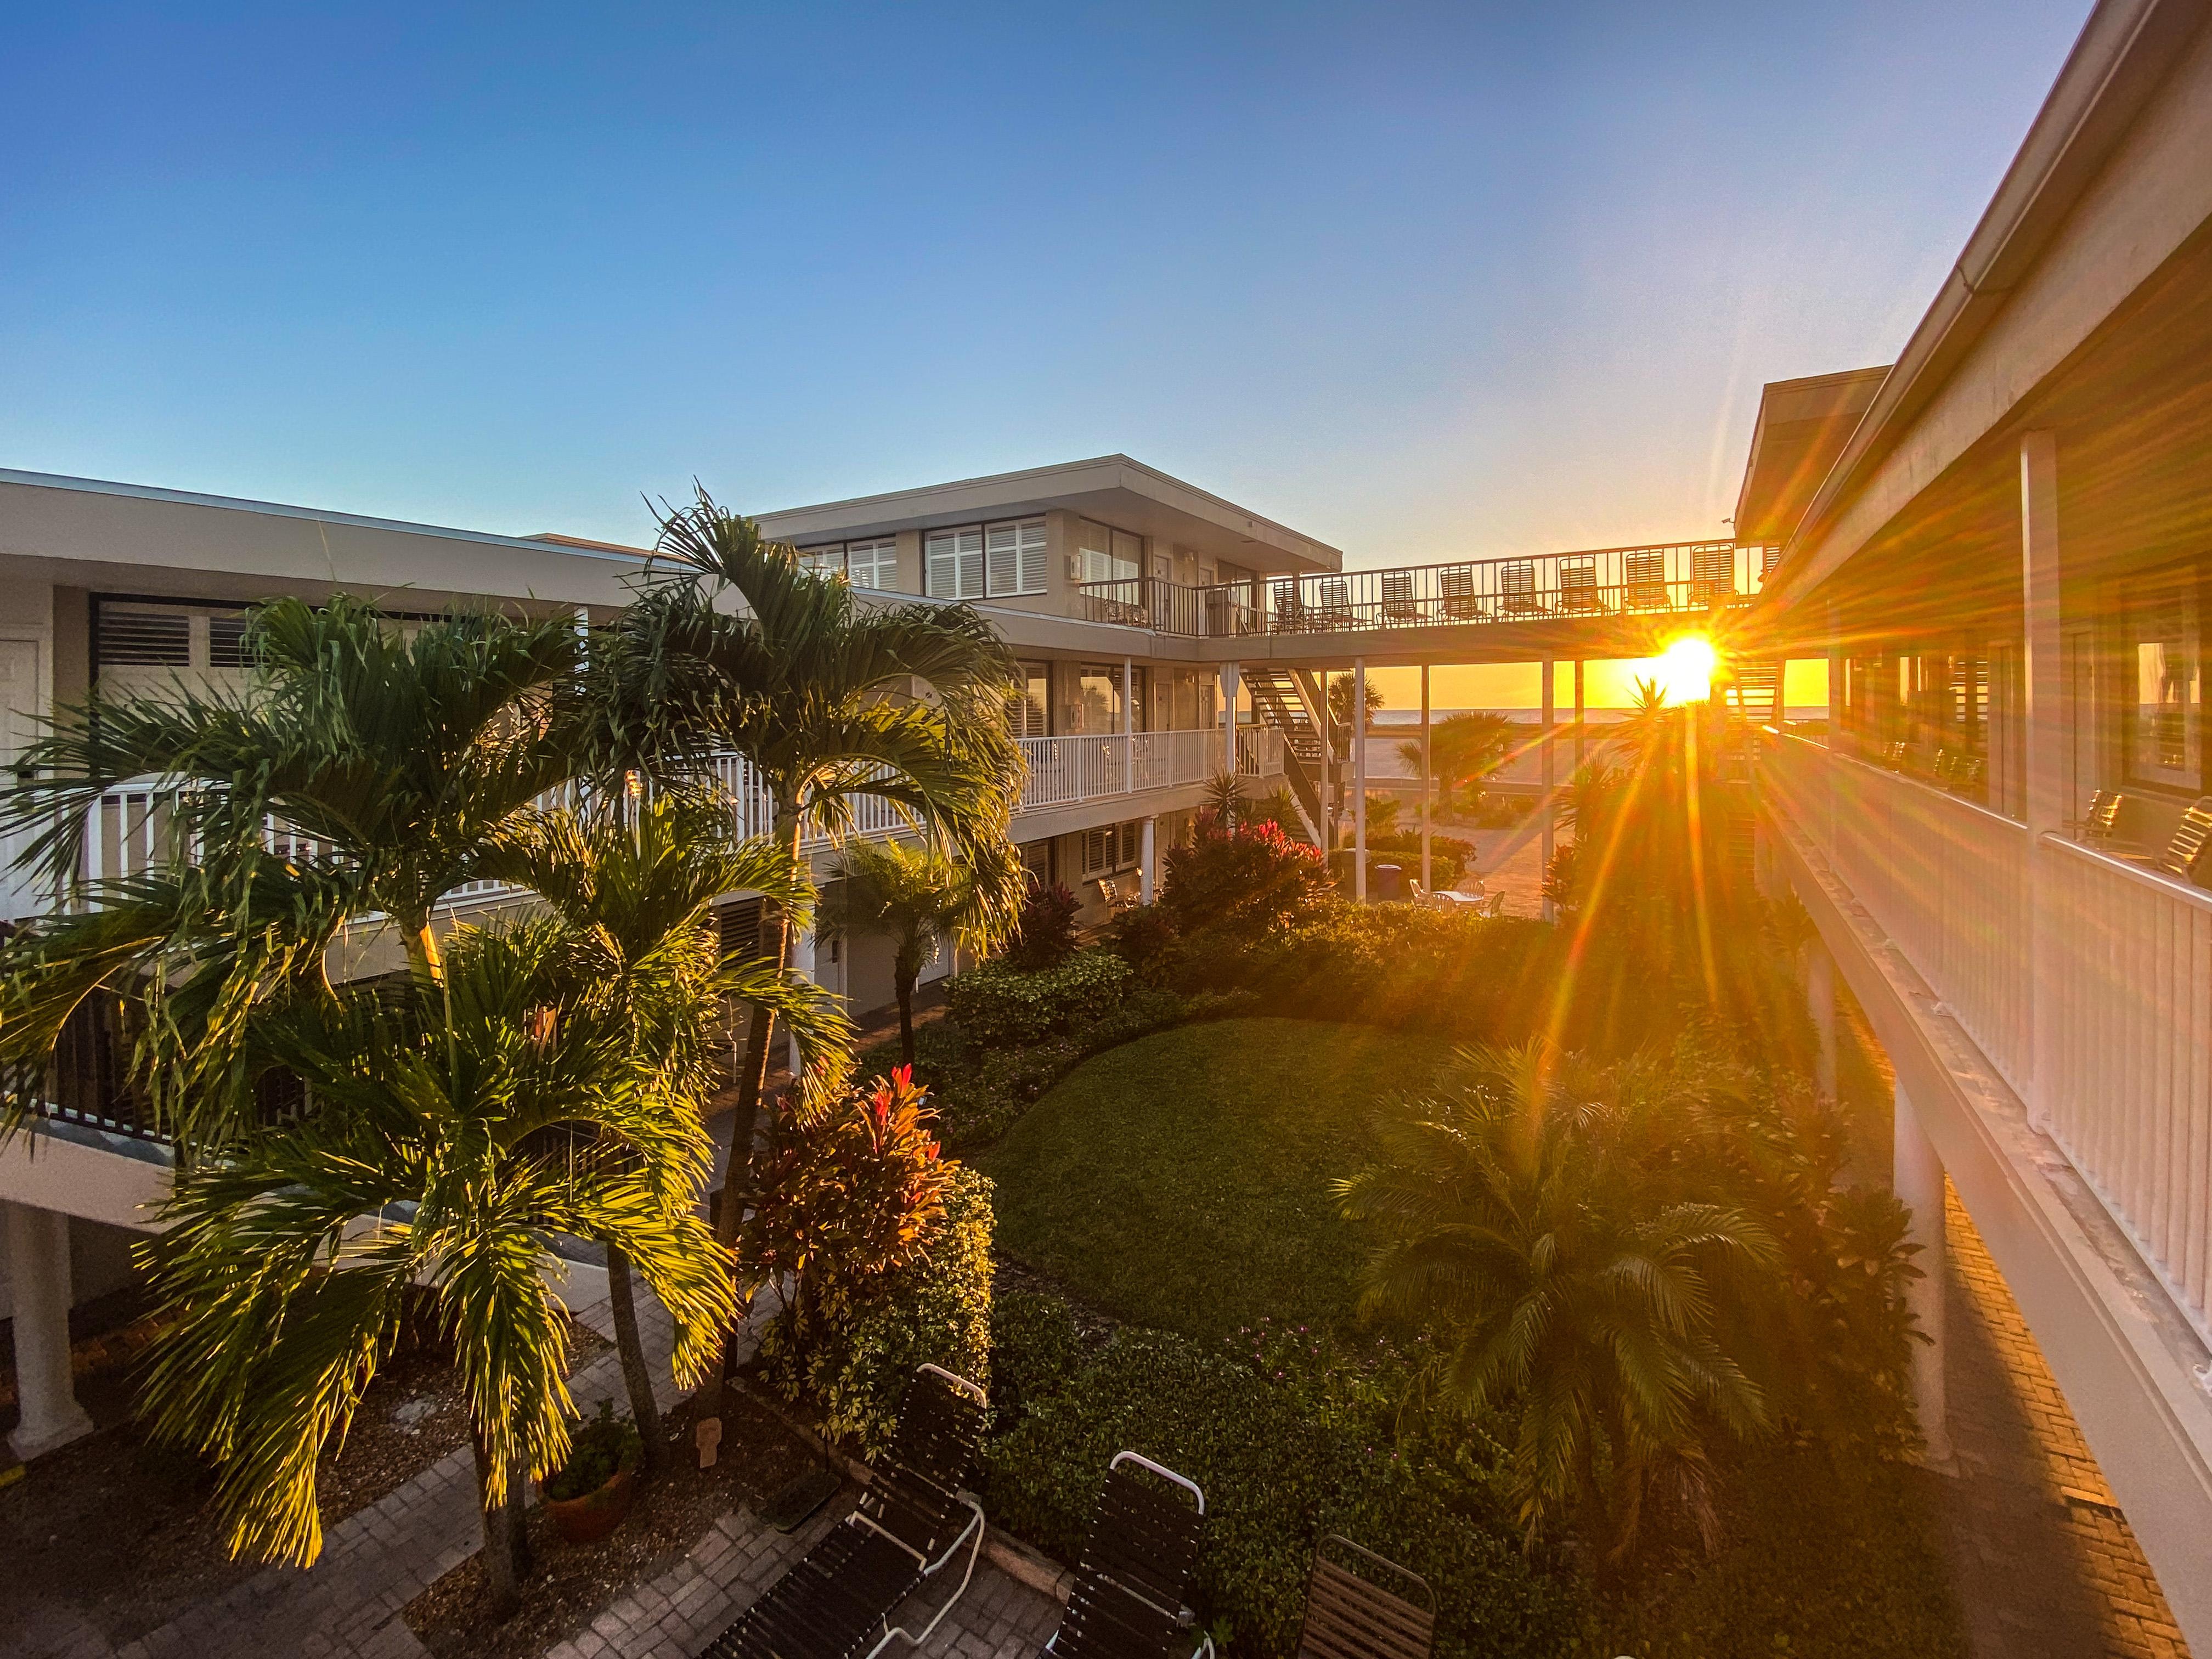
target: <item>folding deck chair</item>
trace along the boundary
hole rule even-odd
[[[1672,601],[1666,574],[1664,552],[1646,551],[1628,553],[1624,559],[1625,603],[1631,610],[1664,610],[1671,608]]]
[[[919,1647],[965,1592],[982,1541],[986,1518],[978,1502],[963,1490],[988,1413],[982,1389],[933,1364],[924,1364],[906,1390],[892,1449],[871,1468],[871,1480],[854,1512],[817,1543],[702,1652],[702,1659],[872,1659],[896,1637]],[[906,1599],[947,1566],[965,1544],[966,1561],[958,1586],[920,1633],[890,1626],[890,1616]]]
[[[1425,1578],[1340,1534],[1331,1534],[1316,1547],[1294,1659],[1429,1659],[1434,1644],[1435,1596]],[[1374,1582],[1378,1571],[1421,1598],[1419,1602]]]
[[[1500,613],[1510,617],[1545,614],[1547,610],[1536,593],[1536,568],[1534,561],[1510,561],[1498,566]]]
[[[1186,1599],[1194,1573],[1205,1498],[1195,1482],[1133,1451],[1124,1450],[1112,1458],[1081,1555],[1066,1614],[1044,1650],[1057,1659],[1175,1659],[1195,1617]],[[1213,1659],[1213,1643],[1207,1635],[1190,1656]]]
[[[1474,569],[1471,564],[1443,568],[1438,574],[1438,587],[1444,614],[1448,620],[1460,622],[1480,621],[1482,617],[1480,602],[1476,595]]]
[[[2209,843],[2212,843],[2212,797],[2201,797],[2186,811],[2156,865],[2164,872],[2203,887],[2212,876],[2212,868],[2205,868],[2204,855]]]
[[[1562,611],[1571,613],[1601,613],[1607,609],[1599,587],[1595,557],[1563,559],[1559,567],[1560,587],[1559,603]]]

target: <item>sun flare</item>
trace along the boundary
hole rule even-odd
[[[1677,704],[1705,699],[1710,694],[1711,682],[1717,656],[1711,641],[1700,635],[1686,635],[1671,641],[1656,663],[1668,702]]]

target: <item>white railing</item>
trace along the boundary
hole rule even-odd
[[[2031,849],[2026,827],[1920,783],[1799,739],[1784,737],[1767,742],[1763,772],[1767,803],[1820,847],[1833,874],[1865,908],[2094,1191],[2200,1333],[2212,1340],[2212,895],[2049,835]],[[2029,905],[2043,906],[2042,1031],[2034,1030]]]
[[[2039,1059],[2051,1074],[2038,1093],[2044,1126],[2160,1275],[2203,1335],[2212,1336],[2212,896],[2047,835],[2038,849],[2038,872],[2053,923],[2052,984]]]
[[[1210,729],[1151,733],[1018,739],[1028,772],[1016,815],[1114,796],[1200,784],[1221,769],[1222,732]],[[88,808],[83,874],[92,881],[141,874],[169,857],[175,830],[175,788],[131,784],[107,791]],[[712,776],[730,800],[740,835],[768,835],[774,825],[774,799],[751,763],[732,754],[712,761]],[[1238,732],[1239,772],[1255,778],[1279,775],[1283,769],[1283,733],[1269,727]],[[863,795],[853,802],[853,833],[865,838],[896,835],[909,827],[902,811],[889,800]],[[299,859],[328,854],[329,843],[309,839],[273,817],[266,821],[264,841],[271,851]],[[443,907],[495,897],[513,890],[502,883],[481,879],[463,884],[441,898]],[[545,809],[574,804],[580,787],[572,782],[540,795],[535,804]],[[819,829],[811,830],[801,844],[817,848],[829,839]]]

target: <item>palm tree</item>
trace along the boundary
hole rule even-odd
[[[320,610],[286,599],[256,610],[246,638],[255,671],[243,691],[201,695],[179,686],[160,695],[88,700],[24,755],[25,778],[0,793],[0,828],[31,833],[22,861],[75,905],[36,922],[6,944],[0,1056],[38,1072],[71,1011],[103,989],[142,1000],[145,1016],[133,1071],[162,1124],[185,1150],[225,1140],[251,1113],[251,1079],[239,1062],[245,1022],[253,1010],[299,995],[329,997],[324,954],[346,922],[375,912],[390,918],[414,969],[436,979],[442,967],[431,915],[440,897],[477,876],[484,847],[497,827],[573,771],[559,727],[578,662],[574,621],[523,622],[458,611],[406,635],[369,603],[341,595]],[[88,815],[107,790],[134,780],[173,799],[161,858],[144,872],[110,882],[81,882]]]
[[[1595,1534],[1611,1533],[1615,1559],[1632,1546],[1644,1496],[1668,1483],[1703,1516],[1709,1438],[1751,1437],[1766,1423],[1765,1398],[1717,1334],[1713,1306],[1720,1282],[1736,1263],[1768,1265],[1775,1251],[1764,1231],[1730,1207],[1691,1198],[1671,1179],[1666,1115],[1620,1078],[1569,1066],[1539,1043],[1516,1050],[1463,1050],[1464,1081],[1449,1095],[1385,1112],[1376,1121],[1380,1160],[1335,1185],[1346,1218],[1375,1224],[1379,1239],[1364,1272],[1363,1312],[1440,1324],[1445,1336],[1425,1384],[1449,1407],[1469,1412],[1513,1401],[1520,1409],[1510,1465],[1529,1535],[1559,1512],[1578,1509]]]
[[[605,723],[592,746],[662,778],[698,777],[717,753],[733,750],[751,763],[772,799],[774,840],[795,860],[806,829],[847,833],[859,798],[883,799],[957,860],[974,866],[1000,855],[1024,771],[1018,747],[1005,729],[1005,701],[1019,683],[1014,659],[986,622],[969,606],[861,602],[844,583],[804,570],[793,547],[765,539],[753,521],[722,510],[702,489],[690,507],[664,510],[655,552],[663,572],[628,613],[623,632],[599,655]],[[774,1010],[757,1005],[733,1110],[733,1148],[715,1233],[725,1246],[734,1241],[750,1184],[750,1149],[773,1035]],[[788,962],[793,917],[781,907],[775,916],[775,960]]]
[[[419,1286],[453,1346],[468,1404],[493,1598],[505,1610],[528,1563],[520,1523],[524,1480],[562,1461],[574,1412],[566,1383],[567,1325],[540,1267],[550,1235],[609,1238],[628,1255],[676,1321],[678,1376],[688,1381],[710,1367],[735,1304],[731,1265],[694,1208],[711,1148],[696,1115],[665,1099],[666,1077],[637,1066],[622,1015],[588,994],[560,925],[543,921],[501,933],[459,929],[447,944],[441,981],[418,966],[404,988],[357,987],[254,1020],[250,1047],[311,1079],[315,1109],[178,1172],[163,1235],[149,1249],[165,1325],[147,1380],[153,1430],[216,1463],[215,1502],[234,1551],[306,1564],[320,1552],[314,1477],[319,1452],[345,1430]]]
[[[915,1060],[913,1005],[915,984],[923,964],[947,945],[980,956],[997,949],[1011,933],[1027,874],[1006,842],[1004,853],[985,868],[960,866],[933,847],[856,843],[845,849],[823,908],[820,932],[826,937],[871,933],[888,938],[893,944],[893,974],[899,1014],[902,1062],[910,1066]]]
[[[632,1064],[659,1073],[659,1097],[694,1120],[703,1120],[720,1078],[709,1040],[731,999],[776,1009],[812,1054],[841,1054],[849,1040],[849,1026],[829,994],[768,961],[720,956],[710,923],[714,900],[732,891],[753,891],[803,915],[809,896],[807,883],[784,851],[763,838],[739,840],[726,800],[669,790],[632,803],[626,790],[600,796],[601,811],[524,813],[501,827],[481,867],[486,874],[537,892],[566,929],[568,949],[586,1000],[626,1030]],[[651,1380],[636,1321],[629,1261],[617,1241],[606,1239],[610,1304],[623,1369],[649,1475],[666,1461]]]
[[[1466,791],[1470,807],[1480,794],[1481,782],[1501,765],[1516,741],[1516,723],[1501,715],[1485,711],[1470,711],[1449,716],[1432,726],[1426,765],[1442,795],[1448,798],[1455,791]],[[1417,739],[1399,744],[1401,758],[1415,775],[1420,775],[1424,764],[1423,747]]]

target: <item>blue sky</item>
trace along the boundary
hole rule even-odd
[[[1892,357],[1964,240],[2079,29],[2086,0],[1900,0],[1869,5],[722,7],[12,7],[0,76],[0,464],[500,530],[643,538],[642,493],[681,493],[693,477],[750,511],[1121,450],[1380,563],[1714,533],[1731,509],[1759,383]]]

